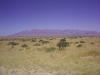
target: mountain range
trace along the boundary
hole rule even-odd
[[[31,29],[33,30],[28,30],[22,31],[8,36],[89,36],[100,35],[100,32],[92,31],[78,30],[73,30],[67,29],[63,30],[57,29]]]

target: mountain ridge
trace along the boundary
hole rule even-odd
[[[63,29],[31,29],[33,30],[28,30],[22,31],[14,34],[8,35],[11,36],[89,36],[96,35],[100,35],[100,32],[92,31],[83,30],[79,30],[65,29],[61,30]]]

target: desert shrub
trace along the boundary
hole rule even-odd
[[[36,43],[32,46],[42,46],[38,43]]]
[[[63,39],[62,39],[58,42],[57,47],[59,47],[60,50],[65,48],[69,46],[69,42],[68,41],[67,43],[65,38]]]
[[[39,41],[40,43],[44,45],[44,44],[48,44],[49,42],[50,41],[40,40]]]
[[[56,48],[54,47],[49,47],[51,48],[47,48],[46,51],[47,52],[52,52],[56,50]]]
[[[39,40],[40,44],[43,40]]]
[[[0,41],[3,41],[1,38]]]
[[[80,41],[80,43],[85,43],[85,41]]]
[[[75,42],[75,44],[78,44],[80,42]]]
[[[41,43],[46,44],[50,43],[48,42],[50,41],[44,41]]]
[[[21,40],[24,42],[27,40],[23,39]]]
[[[32,41],[33,42],[37,42],[37,39],[36,38],[32,38],[31,42]]]
[[[32,42],[37,42],[37,39],[32,39]]]
[[[48,40],[53,40],[53,38],[52,38]]]
[[[82,44],[78,44],[77,47],[82,47]]]
[[[23,44],[21,47],[25,48],[29,46],[27,44]]]
[[[28,48],[28,45],[27,44],[24,44],[20,46],[24,48],[24,49]]]
[[[94,42],[89,43],[93,45],[94,45]]]
[[[11,48],[15,48],[13,47],[19,44],[20,43],[12,42],[8,42],[8,45],[11,45]]]

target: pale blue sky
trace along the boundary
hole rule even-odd
[[[6,35],[14,33],[25,30],[36,29],[72,29],[87,30],[100,31],[100,0],[0,0],[0,35]]]

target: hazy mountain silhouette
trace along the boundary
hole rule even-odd
[[[66,29],[66,30],[52,29],[35,29],[31,30],[27,30],[23,31],[10,35],[11,36],[76,36],[80,35],[78,36],[83,35],[100,35],[100,32],[93,31],[89,31],[77,30],[72,30]]]

